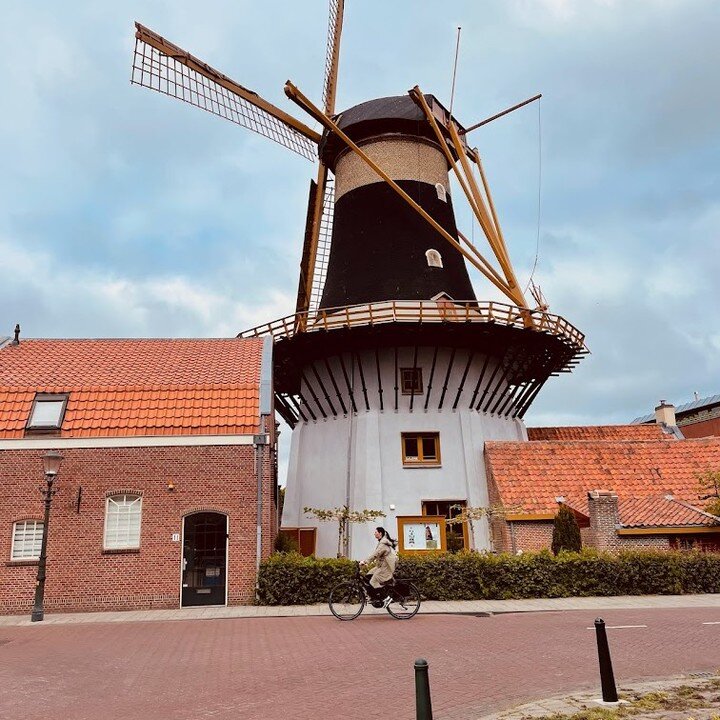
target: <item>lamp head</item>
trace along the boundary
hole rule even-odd
[[[63,458],[58,451],[48,451],[43,457],[44,471],[45,475],[54,478],[58,472]]]

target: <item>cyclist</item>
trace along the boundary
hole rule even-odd
[[[370,590],[370,600],[375,607],[386,607],[391,601],[391,597],[385,593],[382,586],[392,580],[397,560],[396,549],[397,543],[383,527],[377,526],[374,534],[378,542],[376,549],[361,565],[374,565],[369,578]]]

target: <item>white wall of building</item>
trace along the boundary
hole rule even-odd
[[[493,360],[486,365],[484,356],[473,357],[465,375],[469,353],[457,350],[449,375],[443,409],[436,407],[449,366],[450,351],[442,349],[438,355],[431,399],[427,411],[423,409],[425,395],[415,396],[412,412],[409,397],[399,394],[399,408],[394,410],[394,352],[386,351],[380,358],[384,410],[379,409],[377,374],[368,372],[368,368],[375,367],[375,354],[362,357],[370,410],[366,409],[356,367],[353,372],[353,389],[358,412],[299,423],[293,430],[282,527],[318,527],[317,555],[334,556],[337,551],[337,524],[319,523],[302,512],[305,506],[327,508],[342,506],[349,500],[352,510],[372,509],[385,511],[386,517],[377,522],[351,527],[350,556],[356,560],[367,556],[374,547],[373,529],[376,524],[383,524],[394,538],[397,534],[397,515],[421,515],[423,500],[465,500],[470,507],[489,505],[483,455],[485,440],[527,440],[527,435],[522,421],[476,411],[468,407],[484,365],[485,371],[477,397],[481,395],[492,374]],[[404,467],[402,460],[401,436],[402,432],[439,432],[441,467]],[[491,549],[486,521],[474,523],[475,549]],[[423,369],[424,391],[428,383],[433,353],[432,349],[420,348],[416,365]],[[415,349],[401,349],[400,366],[411,367]],[[461,384],[463,388],[456,410],[451,409]],[[349,374],[354,361],[347,356],[346,362]],[[321,388],[315,387],[316,396],[323,402]],[[492,386],[496,385],[502,373],[496,373]]]

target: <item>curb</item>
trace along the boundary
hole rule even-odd
[[[598,700],[600,693],[599,688],[594,691],[583,690],[573,693],[566,693],[528,703],[488,715],[478,715],[476,720],[529,720],[533,718],[541,718],[555,714],[565,714],[570,715],[590,709],[599,707]],[[691,673],[684,675],[673,676],[663,679],[622,685],[618,687],[619,693],[624,695],[631,694],[643,694],[666,691],[681,686],[699,687],[709,680],[718,677],[717,673],[713,671]],[[635,720],[641,720],[642,715],[634,715]]]

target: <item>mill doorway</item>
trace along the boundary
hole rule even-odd
[[[210,512],[201,512],[185,516],[183,524],[183,547],[181,607],[208,605],[226,605],[228,519],[225,514]]]
[[[434,500],[430,501],[423,501],[422,506],[422,515],[431,515],[444,516],[447,520],[451,520],[461,515],[463,510],[467,504],[465,500]],[[470,548],[468,532],[467,522],[456,522],[448,525],[446,534],[448,550],[451,552],[457,552],[461,550]]]

